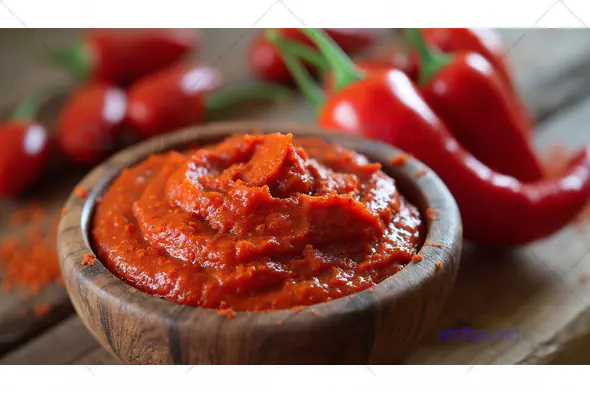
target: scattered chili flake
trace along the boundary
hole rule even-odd
[[[67,214],[67,210],[64,208],[62,208],[61,211],[61,215],[64,216]]]
[[[437,261],[435,265],[437,269],[442,269],[443,265],[442,261]]]
[[[89,266],[93,265],[96,259],[94,255],[89,253],[88,253],[86,254],[85,254],[83,259],[81,263],[81,265],[85,266]]]
[[[433,247],[440,248],[444,248],[444,245],[440,243],[435,242],[433,243],[427,242],[426,244]]]
[[[8,218],[10,226],[21,226],[26,224],[32,221],[39,221],[45,219],[47,215],[43,208],[37,203],[32,203],[27,206],[21,209],[16,210],[10,213]]]
[[[426,213],[429,219],[433,221],[438,219],[438,213],[437,209],[433,208],[427,208]]]
[[[306,308],[303,306],[294,306],[296,307],[292,307],[291,310],[296,313],[303,311]]]
[[[18,288],[23,288],[23,296],[28,297],[38,294],[41,290],[50,285],[61,282],[61,276],[56,249],[57,227],[56,223],[59,215],[47,221],[47,212],[37,204],[31,204],[10,214],[10,221],[19,222],[21,217],[26,217],[25,221],[13,227],[15,231],[22,231],[22,236],[6,235],[0,238],[0,268],[2,272],[1,290],[8,292]]]
[[[230,319],[234,319],[236,316],[236,312],[231,309],[227,308],[229,309],[220,309],[217,311],[218,315],[226,317]]]
[[[50,312],[51,308],[52,307],[48,304],[40,303],[34,305],[34,312],[37,317],[41,318],[45,316]]]
[[[403,154],[396,156],[389,160],[392,165],[400,166],[406,164],[408,160],[408,156],[404,154]]]
[[[88,197],[89,194],[87,190],[84,189],[79,186],[76,186],[74,189],[74,194],[80,198],[84,199]]]
[[[10,212],[9,219],[9,223],[11,226],[18,225],[23,225],[28,219],[28,214],[27,210],[23,209],[24,210],[18,210],[11,213]]]
[[[585,284],[588,280],[588,273],[584,272],[581,272],[578,277],[579,282],[583,284]]]
[[[374,286],[370,287],[369,286],[368,291],[372,293],[374,291],[374,287],[372,287]]]
[[[419,262],[423,260],[423,256],[419,254],[415,254],[414,256],[413,254],[412,261],[415,262]]]
[[[46,211],[40,204],[36,203],[32,203],[28,208],[29,212],[29,220],[32,221],[39,221],[43,220],[47,217],[47,213]]]
[[[428,168],[424,168],[415,173],[415,175],[417,178],[421,178],[423,176],[428,172]]]

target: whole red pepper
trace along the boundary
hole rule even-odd
[[[419,81],[423,98],[444,122],[459,142],[479,160],[494,171],[511,176],[525,182],[540,180],[544,177],[543,167],[535,153],[523,124],[519,119],[519,114],[513,105],[512,94],[506,87],[492,64],[479,54],[472,52],[448,55],[426,46],[418,29],[407,29],[407,34],[420,56],[421,66]]]
[[[425,41],[429,44],[437,48],[446,53],[453,52],[474,52],[479,54],[491,63],[499,76],[512,94],[513,98],[512,104],[515,108],[518,114],[519,120],[523,122],[523,127],[528,127],[533,123],[531,116],[523,101],[520,98],[511,73],[508,61],[508,57],[505,51],[500,35],[492,29],[482,28],[427,28],[422,29]],[[528,132],[532,131],[529,127],[524,130]]]
[[[387,71],[394,69],[397,69],[405,73],[412,80],[411,71],[409,74],[408,70],[401,68],[404,64],[397,65],[388,59],[360,59],[354,62],[358,69],[365,73],[373,73]],[[334,75],[328,72],[324,79],[323,84],[324,88],[328,93],[334,91]]]
[[[108,82],[125,86],[142,77],[173,64],[195,49],[198,43],[198,36],[195,30],[190,31],[171,29],[146,29],[130,31],[102,30],[89,33],[84,40],[58,55],[58,58],[81,78],[85,80]]]
[[[425,28],[421,29],[425,40],[428,44],[437,48],[444,52],[474,52],[479,54],[489,61],[496,70],[499,76],[511,90],[515,89],[508,62],[501,38],[497,32],[491,29],[483,28]]]
[[[49,138],[46,129],[40,124],[34,121],[34,117],[37,103],[33,100],[25,100],[19,107],[9,121],[0,125],[0,196],[7,197],[13,197],[25,190],[37,180],[47,164],[49,156]]]
[[[194,64],[179,64],[145,77],[131,86],[128,92],[128,98],[129,102],[126,121],[141,138],[148,138],[183,127],[202,122],[208,112],[221,109],[245,101],[260,98],[272,99],[281,98],[290,93],[285,87],[264,83],[254,84],[219,90],[222,84],[222,76],[218,70],[209,66]]]
[[[113,149],[116,141],[123,126],[123,122],[127,108],[127,99],[124,92],[114,85],[104,82],[95,82],[78,88],[68,99],[61,111],[57,125],[57,141],[62,152],[71,162],[84,165],[94,165],[105,159]]]
[[[336,78],[337,92],[325,98],[298,61],[287,50],[283,50],[283,56],[300,87],[318,107],[318,122],[322,126],[383,141],[396,146],[415,156],[435,171],[450,189],[458,204],[463,220],[465,237],[480,244],[507,246],[517,245],[533,241],[554,233],[571,221],[586,205],[590,199],[590,146],[586,147],[571,163],[567,172],[558,178],[525,184],[512,177],[496,173],[480,162],[461,146],[423,99],[415,86],[404,73],[398,70],[374,73],[363,76],[348,57],[327,37],[314,29],[307,29],[306,33],[313,39],[331,65]],[[278,34],[274,36],[275,44],[281,47],[281,38]]]
[[[357,60],[354,63],[367,63],[389,65],[390,68],[398,69],[404,72],[412,81],[417,82],[419,71],[419,61],[416,55],[403,41],[402,43],[388,44],[379,49],[376,54],[369,58]]]
[[[249,49],[249,60],[252,71],[261,79],[271,82],[283,84],[289,84],[293,83],[292,78],[279,53],[272,43],[267,38],[264,30],[252,43]],[[325,29],[327,33],[340,45],[345,52],[352,54],[362,49],[371,45],[375,42],[375,35],[368,29]],[[291,29],[285,28],[280,30],[282,35],[287,39],[313,47],[312,42],[303,34],[297,29]]]

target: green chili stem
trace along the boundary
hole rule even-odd
[[[420,69],[419,84],[427,84],[439,71],[449,65],[453,60],[453,56],[442,52],[435,48],[428,46],[424,39],[420,29],[413,28],[405,29],[405,38],[418,53],[420,60]]]
[[[86,78],[90,69],[89,61],[89,57],[86,51],[85,44],[79,43],[61,52],[56,53],[55,60],[62,66],[71,72],[77,79],[82,80]]]
[[[309,37],[326,59],[334,75],[334,90],[337,91],[345,87],[351,83],[363,79],[363,74],[356,66],[347,54],[325,33],[317,29],[301,29]]]
[[[37,97],[33,97],[22,100],[13,113],[11,117],[12,120],[32,120],[36,117],[40,102]]]
[[[281,37],[282,41],[282,46],[285,51],[288,51],[292,55],[302,59],[323,73],[328,69],[328,64],[322,55],[315,48]],[[270,29],[266,30],[267,39],[272,42],[272,35],[277,33]]]
[[[292,96],[292,91],[283,86],[271,83],[262,82],[258,82],[227,88],[207,94],[206,101],[206,111],[207,113],[220,111],[243,102],[250,100],[264,99],[269,100],[278,101],[286,99]]]
[[[279,51],[286,65],[298,86],[305,96],[312,104],[318,112],[320,110],[325,100],[325,93],[317,84],[296,56],[295,56],[287,49],[286,40],[282,38],[279,32],[273,29],[269,29],[266,34],[270,42],[272,42]]]

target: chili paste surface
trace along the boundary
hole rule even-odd
[[[218,144],[183,153],[173,152],[152,156],[143,162],[122,172],[104,196],[97,208],[93,224],[94,245],[101,260],[114,274],[140,290],[186,305],[249,311],[280,309],[328,301],[369,288],[402,269],[417,251],[422,237],[422,225],[418,210],[401,196],[393,179],[381,171],[381,166],[350,150],[315,139],[295,139],[290,135],[277,134],[265,135],[236,135]]]

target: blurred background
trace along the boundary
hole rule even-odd
[[[492,363],[588,363],[590,358],[590,289],[585,285],[590,266],[590,239],[584,223],[581,229],[573,226],[548,239],[519,249],[499,252],[477,249],[467,250],[454,294],[440,322],[408,362],[413,363],[485,364]],[[88,333],[74,313],[61,282],[55,249],[55,225],[61,215],[61,205],[76,183],[93,166],[69,162],[59,155],[54,157],[39,181],[17,196],[0,199],[0,364],[85,364],[116,363]],[[570,150],[590,141],[590,31],[586,29],[498,30],[518,91],[535,122],[534,144],[547,163],[562,163]],[[74,73],[57,62],[58,54],[84,40],[89,32],[84,30],[0,29],[0,111],[5,121],[20,101],[51,90],[51,97],[44,102],[39,118],[51,134],[55,134],[56,120],[73,91],[83,84]],[[187,31],[198,43],[187,57],[218,70],[223,78],[223,86],[238,86],[262,80],[261,73],[252,68],[254,43],[264,32],[258,29],[204,29]],[[313,124],[315,117],[312,108],[294,88],[286,87],[292,94],[278,101],[246,102],[215,116],[215,120],[259,119],[297,121]],[[518,342],[496,342],[474,346],[470,343],[437,341],[437,329],[466,325],[481,329],[520,329],[523,339]],[[363,45],[355,51],[354,58],[393,59],[405,52],[398,29],[378,29],[370,32],[375,38],[373,45]]]

